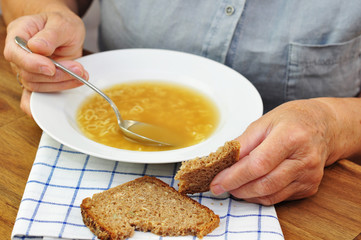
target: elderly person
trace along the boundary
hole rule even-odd
[[[212,193],[219,194],[228,191],[237,198],[267,205],[287,200],[304,198],[316,193],[323,175],[323,168],[342,158],[361,154],[361,100],[359,96],[361,81],[361,6],[358,0],[338,0],[300,1],[291,0],[259,1],[209,1],[181,1],[151,0],[137,1],[105,0],[101,3],[101,23],[99,31],[99,45],[101,50],[142,47],[171,49],[196,54],[215,60],[231,67],[245,76],[256,86],[264,101],[266,114],[250,125],[244,133],[237,138],[241,144],[239,161],[216,176],[211,185]],[[46,92],[57,91],[79,86],[79,82],[58,70],[46,56],[50,56],[83,77],[89,77],[82,65],[73,60],[81,56],[85,32],[84,24],[80,18],[92,1],[56,0],[2,0],[2,9],[8,32],[4,53],[6,59],[11,62],[14,70],[24,86],[21,104],[22,109],[30,115],[29,98],[33,91]],[[35,54],[25,54],[14,42],[14,36],[20,36],[28,40],[28,46]]]

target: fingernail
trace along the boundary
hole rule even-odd
[[[50,76],[52,76],[56,73],[54,72],[53,71],[53,70],[46,66],[41,66],[40,68],[40,72],[45,75]]]
[[[74,67],[72,67],[71,70],[76,74],[80,76],[83,76],[83,71],[81,70],[82,69],[76,66]]]
[[[226,192],[225,190],[221,185],[217,184],[218,185],[211,186],[211,190],[212,194],[216,195],[220,195]]]

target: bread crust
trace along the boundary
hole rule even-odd
[[[103,240],[108,239],[113,239],[122,240],[132,236],[135,229],[143,231],[150,231],[156,234],[163,236],[194,235],[200,238],[202,238],[219,226],[220,219],[213,211],[187,196],[181,194],[164,182],[154,177],[145,176],[94,195],[92,198],[85,198],[80,206],[84,223],[98,238]],[[193,214],[190,218],[198,216],[193,212],[198,212],[203,218],[196,224],[188,224],[178,223],[172,226],[163,225],[155,220],[149,219],[144,216],[135,217],[126,212],[120,212],[119,209],[123,208],[127,208],[130,203],[129,199],[122,200],[119,196],[122,192],[137,189],[142,192],[134,192],[134,201],[138,203],[138,200],[147,196],[152,197],[144,191],[144,186],[149,186],[150,190],[154,189],[158,190],[153,194],[164,194],[168,196],[158,196],[162,203],[153,202],[154,204],[148,202],[143,208],[153,207],[151,211],[155,212],[158,205],[162,204],[165,206],[174,207],[181,214],[182,218],[186,218],[187,214],[182,213],[175,205],[183,205],[184,211],[188,211]],[[172,217],[166,212],[160,212],[160,218],[166,219]],[[123,218],[114,220],[111,216],[103,216],[109,214],[118,214]],[[112,203],[115,211],[105,211],[100,208],[109,207]],[[134,211],[141,210],[142,206],[137,204]],[[183,219],[185,223],[190,219]],[[113,219],[116,223],[112,223]]]
[[[217,151],[212,153],[205,157],[200,157],[187,161],[183,162],[180,168],[175,177],[175,179],[179,181],[178,185],[179,187],[178,191],[183,194],[189,194],[205,192],[209,191],[211,182],[216,175],[223,170],[231,166],[237,162],[239,158],[240,144],[236,139],[231,141],[227,142],[223,146],[218,148]]]

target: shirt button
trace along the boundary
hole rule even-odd
[[[225,9],[225,11],[226,15],[231,16],[233,14],[235,10],[233,6],[227,6]]]

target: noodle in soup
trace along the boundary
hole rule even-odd
[[[132,141],[124,137],[119,127],[114,113],[108,102],[97,94],[92,95],[85,100],[78,111],[77,116],[77,122],[79,127],[86,137],[102,144],[117,148],[130,150],[143,151],[160,151],[181,148],[197,144],[205,140],[213,133],[217,126],[219,121],[219,113],[217,108],[213,102],[205,95],[191,88],[175,84],[153,81],[138,81],[124,83],[110,87],[104,91],[113,101],[117,106],[121,114],[123,119],[134,120],[147,123],[166,128],[175,134],[169,138],[176,138],[181,144],[174,146],[154,146],[146,145]]]

